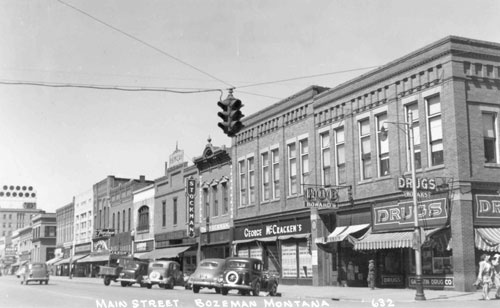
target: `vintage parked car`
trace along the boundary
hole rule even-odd
[[[277,295],[278,277],[267,272],[263,271],[263,264],[261,260],[253,258],[234,257],[230,257],[225,259],[225,265],[223,273],[218,277],[222,295],[227,295],[229,290],[235,289],[240,291],[241,294],[246,295],[251,292],[253,296],[259,296],[260,291],[269,292],[270,297]]]
[[[20,272],[21,283],[26,285],[30,282],[34,281],[37,282],[37,281],[41,284],[43,283],[48,284],[49,278],[49,273],[46,263],[37,262],[36,263],[32,263],[24,265],[24,270]]]
[[[130,286],[136,283],[143,287],[146,285],[143,282],[143,278],[148,272],[148,262],[130,258],[121,258],[120,261],[120,266],[122,269],[120,272],[116,281],[121,283],[122,287]]]
[[[192,288],[194,293],[199,293],[201,288],[215,289],[216,293],[220,293],[219,276],[224,272],[225,259],[213,258],[202,260],[199,265],[189,279],[187,288]]]
[[[109,286],[111,281],[118,282],[120,281],[122,286],[126,286],[131,285],[136,282],[140,284],[143,276],[147,274],[147,262],[134,258],[130,256],[122,255],[111,254],[108,260],[108,264],[105,266],[99,266],[98,276],[103,278],[104,285]],[[136,264],[144,264],[141,266],[136,267]],[[123,272],[126,267],[128,271],[125,273]],[[141,278],[137,279],[133,279],[133,277],[137,277],[137,276]]]
[[[185,286],[184,276],[180,268],[180,264],[175,261],[153,261],[149,263],[148,270],[148,274],[143,277],[143,284],[150,290],[152,286],[157,284],[159,287],[167,289],[172,289],[176,286]]]

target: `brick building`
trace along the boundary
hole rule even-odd
[[[235,175],[235,226],[234,241],[236,253],[263,258],[267,268],[279,271],[284,283],[327,285],[343,283],[352,286],[365,286],[369,258],[377,262],[378,287],[414,287],[415,261],[412,248],[414,223],[410,175],[412,174],[409,147],[413,139],[419,209],[418,222],[424,236],[421,256],[425,288],[446,288],[467,291],[472,288],[479,254],[486,252],[500,252],[500,215],[498,210],[500,165],[498,139],[500,103],[500,44],[449,36],[359,77],[331,89],[312,87],[244,119],[245,128],[233,140],[232,152]]]
[[[199,255],[200,259],[211,258],[225,258],[231,256],[231,246],[233,230],[233,223],[232,219],[233,215],[232,192],[232,170],[231,149],[224,146],[220,147],[212,146],[210,137],[202,155],[193,160],[198,170],[199,174],[198,179],[200,184],[198,192],[201,198],[198,207],[196,207],[199,218],[200,224],[199,247],[200,251]]]
[[[182,269],[187,272],[194,270],[196,266],[197,246],[198,248],[196,237],[199,231],[194,229],[192,234],[188,234],[188,199],[186,193],[187,179],[196,179],[197,175],[197,169],[194,165],[189,166],[184,156],[184,151],[177,148],[169,157],[169,164],[165,163],[165,175],[155,180],[154,209],[153,220],[154,218],[154,250],[142,255],[141,258],[146,259],[159,259],[164,258],[177,260],[181,265]]]

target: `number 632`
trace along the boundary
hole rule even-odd
[[[378,299],[372,299],[371,303],[372,305],[372,307],[394,307],[394,304],[392,299],[384,299],[380,298]]]

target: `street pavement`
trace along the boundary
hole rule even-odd
[[[304,299],[326,299],[336,301],[344,301],[363,303],[372,303],[377,302],[382,303],[411,302],[415,302],[415,289],[392,289],[388,288],[372,290],[368,288],[350,287],[325,286],[317,287],[313,286],[285,285],[279,285],[278,292],[287,297],[294,297]],[[481,291],[471,292],[461,292],[445,290],[424,290],[425,297],[427,302],[450,301],[472,301],[477,302],[482,298]],[[72,281],[82,283],[103,284],[102,278],[95,278],[73,277]],[[64,281],[70,279],[66,276],[51,276],[51,281]],[[490,290],[490,298],[495,301],[495,295],[496,289]]]

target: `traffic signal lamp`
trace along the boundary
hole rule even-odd
[[[218,106],[221,107],[222,111],[218,112],[218,116],[222,119],[222,122],[219,122],[218,125],[223,131],[227,136],[232,137],[236,135],[243,127],[241,120],[244,116],[240,110],[243,106],[242,102],[232,96],[232,92],[231,90],[227,98],[221,102],[218,102]]]

